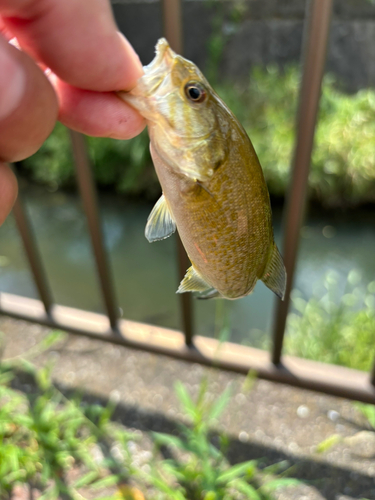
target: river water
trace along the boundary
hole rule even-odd
[[[180,328],[180,315],[176,291],[178,284],[175,237],[151,244],[144,238],[144,226],[152,206],[138,203],[129,203],[122,197],[101,193],[99,199],[106,246],[109,253],[115,288],[121,315],[125,318],[173,328]],[[40,187],[28,186],[23,195],[36,236],[55,301],[60,304],[97,312],[105,312],[96,274],[85,217],[78,196],[72,193],[50,192]],[[295,284],[305,297],[309,297],[316,285],[322,282],[326,273],[331,270],[337,271],[341,277],[342,287],[350,270],[357,269],[362,275],[364,284],[375,279],[375,211],[357,211],[349,212],[331,211],[309,214],[303,228]],[[277,298],[259,281],[253,294],[237,301],[194,301],[194,313],[195,331],[201,335],[216,336],[223,319],[230,325],[230,337],[232,341],[258,345],[269,333],[272,327],[273,311]],[[31,297],[38,297],[30,275],[13,219],[11,216],[0,229],[0,291]],[[281,243],[281,212],[274,209],[274,225],[276,242]]]

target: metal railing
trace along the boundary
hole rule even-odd
[[[190,294],[180,294],[180,303],[183,328],[181,332],[120,319],[103,239],[95,190],[84,137],[76,132],[70,132],[80,193],[88,224],[102,294],[106,309],[106,315],[87,312],[54,304],[38,250],[20,198],[14,208],[14,214],[38,292],[41,300],[30,299],[4,293],[0,297],[0,313],[131,347],[172,356],[181,359],[244,373],[254,370],[260,377],[300,387],[370,403],[375,403],[375,366],[371,374],[355,370],[282,355],[283,341],[298,250],[301,226],[303,222],[309,171],[326,56],[333,0],[313,0],[309,3],[306,17],[303,56],[303,76],[301,86],[292,179],[286,205],[283,255],[288,275],[288,283],[284,303],[279,300],[274,319],[273,349],[271,353],[253,348],[194,335],[192,326],[193,306]],[[163,0],[164,32],[172,47],[179,53],[183,53],[180,0]],[[189,264],[180,240],[177,251],[181,279]]]

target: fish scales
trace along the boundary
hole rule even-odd
[[[255,176],[263,176],[260,168],[253,162],[248,162],[247,168],[233,168],[237,163],[238,151],[234,148],[230,148],[230,153],[225,163],[221,165],[212,179],[205,184],[205,188],[165,167],[156,154],[153,154],[155,168],[178,229],[183,244],[193,265],[206,280],[210,284],[228,298],[234,298],[246,295],[263,273],[268,257],[268,251],[272,238],[270,211],[266,203],[268,196],[267,191],[258,188],[263,184],[253,182]],[[240,216],[245,211],[245,217]],[[249,269],[254,270],[249,274]],[[190,216],[186,217],[188,211]]]
[[[163,196],[150,215],[146,228],[146,235],[151,242],[171,235],[176,226],[192,265],[178,291],[209,291],[208,295],[234,299],[249,295],[260,278],[272,290],[282,298],[285,290],[285,269],[280,255],[274,242],[269,197],[262,170],[252,145],[245,131],[230,111],[211,88],[200,72],[192,63],[173,53],[164,39],[158,42],[156,59],[145,69],[145,75],[134,90],[121,96],[140,111],[148,121],[152,158],[163,192]]]

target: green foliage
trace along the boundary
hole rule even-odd
[[[22,357],[17,357],[0,362],[0,498],[10,498],[15,485],[28,485],[40,491],[42,500],[73,499],[84,500],[84,492],[89,491],[91,497],[104,488],[107,496],[99,496],[100,500],[145,500],[139,489],[130,484],[141,485],[149,500],[234,500],[238,499],[271,500],[273,491],[279,488],[300,484],[297,480],[286,477],[287,471],[282,463],[260,470],[254,460],[231,466],[225,456],[228,439],[224,434],[219,436],[220,450],[210,440],[211,426],[215,424],[229,402],[230,390],[226,389],[217,400],[209,402],[207,393],[208,385],[204,379],[195,402],[182,383],[176,383],[176,392],[185,413],[191,419],[191,426],[182,426],[180,436],[157,433],[153,435],[156,446],[153,459],[148,467],[140,467],[139,458],[134,459],[128,442],[136,440],[135,436],[110,420],[116,405],[110,400],[106,407],[96,404],[84,404],[80,397],[66,398],[54,385],[51,379],[51,366],[38,368],[30,361],[31,357],[39,354],[64,337],[60,332],[54,332]],[[12,382],[18,372],[27,373],[35,382],[34,390],[26,394],[12,387]],[[159,456],[159,449],[163,445],[180,454],[177,458],[164,459]],[[99,449],[101,453],[99,457],[94,452]]]
[[[131,465],[119,468],[116,460],[111,454],[102,460],[93,460],[93,447],[99,445],[108,447],[115,442],[125,448],[124,454],[126,458],[127,444],[131,435],[109,423],[113,407],[111,403],[105,408],[98,405],[83,405],[79,399],[68,399],[51,383],[51,367],[37,368],[29,361],[17,357],[0,363],[0,498],[7,498],[16,484],[28,484],[39,489],[43,493],[41,498],[51,499],[64,498],[83,498],[76,490],[89,485],[93,490],[128,481]],[[11,383],[18,371],[25,371],[34,377],[36,384],[35,393],[24,394],[12,388]],[[53,332],[27,354],[27,357],[40,353],[62,338],[62,333]],[[73,466],[79,471],[79,477],[73,483],[66,478]]]
[[[323,453],[329,450],[334,446],[339,443],[343,442],[343,440],[344,440],[342,436],[338,434],[333,434],[323,441],[318,444],[316,448],[317,453]]]
[[[277,195],[283,195],[288,184],[290,165],[293,147],[297,99],[299,84],[299,76],[296,68],[290,68],[282,74],[276,67],[269,67],[265,70],[260,68],[254,68],[247,86],[241,83],[235,86],[228,84],[217,85],[216,90],[236,116],[242,124],[252,141],[259,157],[266,177],[270,192]]]
[[[309,179],[310,195],[326,205],[351,204],[374,201],[375,171],[375,92],[369,89],[360,91],[352,95],[348,95],[339,90],[332,76],[328,75],[323,80],[319,117],[312,159],[312,165]],[[283,195],[287,189],[295,137],[295,125],[300,79],[299,71],[294,67],[289,67],[283,72],[271,65],[265,69],[256,68],[252,73],[248,87],[225,85],[217,89],[220,94],[241,122],[252,140],[262,165],[271,194]]]
[[[293,478],[281,477],[274,478],[276,469],[259,471],[256,460],[230,465],[225,456],[225,452],[228,442],[225,436],[219,436],[220,449],[213,445],[210,439],[211,426],[215,423],[229,402],[230,390],[226,389],[216,401],[209,402],[207,396],[207,381],[203,380],[196,401],[192,399],[184,385],[178,381],[175,387],[176,393],[185,413],[190,418],[191,426],[181,426],[180,437],[159,433],[154,433],[155,443],[160,447],[166,446],[178,457],[154,462],[149,477],[150,484],[166,494],[160,498],[164,499],[172,498],[178,500],[224,500],[247,499],[262,500],[271,499],[270,493],[280,487],[295,486],[301,483]],[[282,475],[287,475],[285,470]]]
[[[339,285],[338,276],[333,272],[327,273],[323,286],[317,287],[312,297],[307,301],[295,290],[292,295],[292,300],[295,311],[289,314],[287,325],[287,334],[285,344],[286,351],[291,354],[328,363],[337,364],[366,371],[370,370],[375,354],[375,282],[369,283],[367,287],[361,286],[361,278],[359,273],[354,270],[349,273],[344,290]]]
[[[89,153],[93,164],[94,175],[100,186],[114,186],[117,191],[121,193],[137,196],[141,194],[145,194],[152,198],[158,195],[160,191],[156,175],[153,168],[149,151],[149,140],[147,131],[143,131],[140,135],[130,140],[125,141],[103,138],[88,138]]]
[[[216,81],[218,77],[218,70],[222,57],[225,45],[226,39],[222,29],[225,17],[223,4],[215,4],[215,15],[212,21],[212,33],[208,41],[207,47],[208,59],[206,66],[206,75],[209,81]]]
[[[138,136],[131,140],[123,141],[105,138],[99,138],[87,137],[87,144],[95,178],[100,187],[113,188],[122,194],[144,195],[154,198],[160,191],[149,153],[149,140],[146,130]],[[36,154],[22,162],[23,171],[30,176],[33,181],[46,184],[53,189],[61,187],[68,187],[74,184],[75,175],[74,164],[68,131],[58,122],[53,132]]]
[[[22,162],[22,166],[25,172],[28,173],[33,181],[46,184],[52,189],[69,185],[74,177],[74,162],[68,132],[61,124],[57,123],[54,130],[36,154],[27,159]]]
[[[326,76],[323,82],[321,103],[309,182],[311,196],[327,205],[352,204],[375,201],[375,90],[362,90],[350,96],[340,91],[331,76]],[[266,69],[256,68],[252,71],[248,84],[219,83],[215,88],[242,123],[253,142],[263,167],[271,194],[284,195],[288,185],[295,134],[295,121],[300,79],[299,70],[294,66],[282,71],[269,65]],[[87,138],[95,177],[100,186],[112,188],[123,194],[156,198],[160,190],[150,159],[147,133],[143,132],[139,137],[128,141],[94,138]],[[74,183],[74,169],[67,131],[58,124],[54,131],[38,153],[24,162],[24,169],[35,181],[45,183],[54,188]],[[219,33],[210,40],[209,51],[211,55],[208,73],[214,75],[222,53],[223,35]]]
[[[375,157],[374,153],[375,145],[375,93],[371,90],[363,90],[352,96],[346,95],[336,90],[331,79],[327,77],[324,82],[323,93],[320,110],[320,118],[316,138],[316,147],[313,154],[313,168],[309,179],[310,185],[319,199],[326,200],[327,204],[336,204],[348,202],[356,203],[360,201],[374,201],[375,174]]]
[[[356,403],[355,406],[364,416],[373,430],[375,431],[375,406],[373,405],[369,405],[361,403]]]
[[[243,21],[244,16],[248,8],[246,0],[232,0],[231,2],[219,3],[214,0],[205,3],[206,7],[210,8],[214,14],[211,20],[211,34],[208,40],[207,47],[207,60],[204,73],[211,85],[215,84],[219,81],[220,67],[226,44],[230,38],[230,32]],[[228,31],[228,23],[231,27]]]

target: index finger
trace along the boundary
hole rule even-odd
[[[5,25],[17,38],[22,48],[35,59],[45,64],[61,79],[75,87],[96,91],[130,90],[143,73],[142,66],[138,57],[127,40],[118,32],[108,0],[0,0],[0,14]]]

